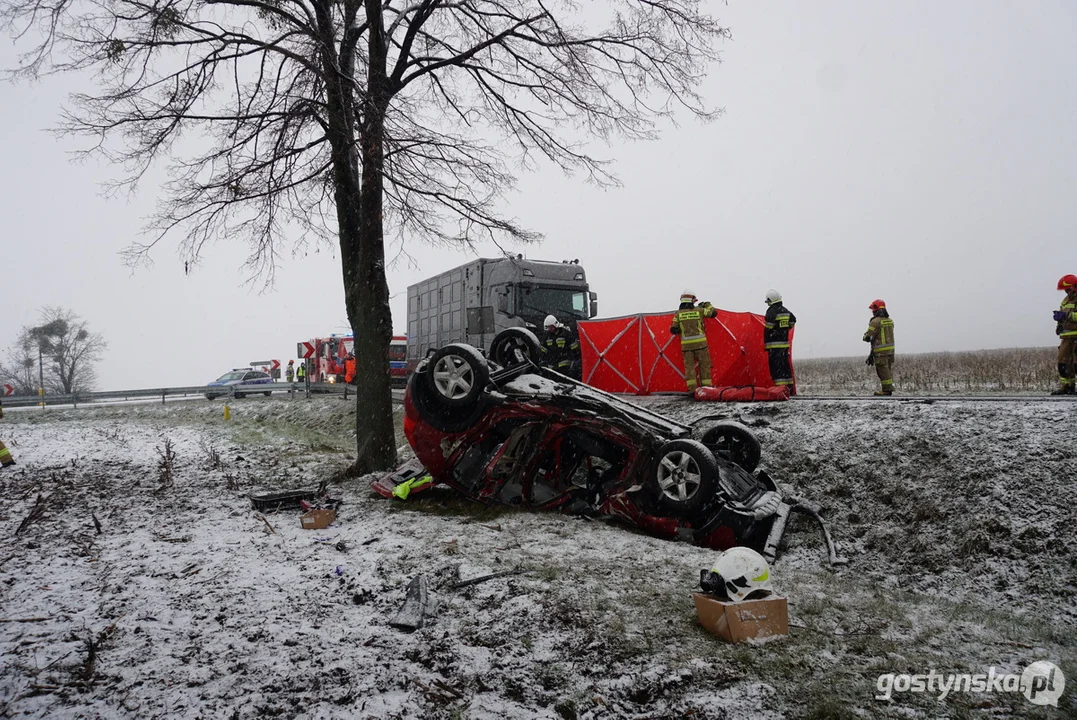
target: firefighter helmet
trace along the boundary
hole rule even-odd
[[[781,293],[771,288],[766,294],[766,304],[771,305],[782,301]]]
[[[1077,286],[1077,275],[1072,274],[1068,274],[1063,276],[1059,279],[1057,289],[1060,290],[1068,290]]]
[[[875,311],[879,309],[886,309],[886,303],[881,299],[874,299],[869,306],[869,310]]]
[[[544,320],[544,327],[549,328],[553,328],[558,325],[558,321],[556,317],[552,314],[548,314]]]
[[[680,303],[695,303],[697,300],[697,296],[690,290],[685,290],[681,292]]]
[[[771,588],[768,563],[758,552],[746,547],[737,546],[724,551],[715,562],[711,572],[721,577],[721,584],[731,601],[738,602],[745,600],[753,593],[759,591],[769,591]]]

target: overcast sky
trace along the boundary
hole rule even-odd
[[[767,288],[779,289],[798,318],[795,358],[860,355],[870,300],[883,297],[895,318],[898,353],[1052,345],[1058,276],[1077,270],[1074,246],[1077,205],[1077,4],[1070,2],[922,1],[881,3],[733,0],[713,3],[713,11],[734,33],[705,85],[704,96],[727,112],[715,123],[666,126],[659,141],[597,149],[615,162],[623,188],[601,191],[550,169],[523,178],[507,212],[547,237],[541,245],[517,248],[532,259],[580,259],[599,298],[601,316],[672,310],[685,287],[726,310],[763,312]],[[4,161],[0,175],[0,216],[4,217],[0,294],[0,349],[9,347],[21,326],[36,324],[42,306],[72,308],[110,343],[99,370],[100,390],[200,384],[256,359],[293,359],[296,341],[347,330],[339,258],[330,250],[283,260],[273,289],[244,285],[246,248],[222,242],[208,250],[203,266],[187,276],[173,244],[156,252],[154,267],[131,274],[117,253],[136,239],[155,201],[152,185],[131,201],[103,199],[98,183],[119,173],[108,165],[70,163],[75,143],[46,135],[67,95],[83,81],[68,77],[31,85],[1,86]],[[388,271],[395,329],[404,332],[406,286],[471,259],[463,253],[409,244],[416,265],[400,261]],[[16,51],[6,37],[0,45],[0,65],[11,67]]]

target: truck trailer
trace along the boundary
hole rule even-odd
[[[507,327],[527,327],[541,334],[543,319],[551,313],[574,331],[577,321],[596,317],[598,311],[597,294],[589,290],[584,269],[577,260],[556,262],[525,259],[522,255],[508,255],[502,258],[480,258],[408,287],[407,363],[409,371],[430,351],[450,343],[463,342],[486,350],[496,334]]]

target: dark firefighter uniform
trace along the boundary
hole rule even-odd
[[[296,374],[296,378],[298,382],[303,382],[306,377],[306,362],[301,364],[297,367]]]
[[[1060,386],[1053,394],[1064,395],[1075,394],[1075,377],[1077,377],[1077,277],[1069,274],[1059,280],[1058,289],[1067,291],[1060,305],[1060,309],[1053,314],[1056,324],[1056,332],[1060,340],[1057,358]]]
[[[670,332],[680,337],[685,369],[685,378],[688,391],[693,392],[699,383],[706,388],[712,385],[711,372],[711,363],[705,330],[704,319],[715,317],[717,312],[708,301],[696,306],[696,296],[687,292],[681,295],[679,308],[673,316]],[[699,377],[697,381],[697,368]]]
[[[5,467],[16,464],[10,451],[2,441],[0,441],[0,467]],[[3,419],[3,412],[2,405],[0,405],[0,419]]]
[[[542,353],[542,362],[545,367],[553,369],[562,374],[580,380],[580,348],[579,341],[571,330],[563,325],[559,324],[552,327],[547,327],[545,337],[541,347]]]
[[[796,317],[783,304],[780,298],[772,302],[768,300],[769,306],[765,315],[764,334],[763,333],[764,348],[767,353],[770,372],[774,385],[789,387],[791,394],[795,394],[791,364],[789,358],[790,346],[789,332],[796,322]]]
[[[874,394],[879,395],[893,395],[893,385],[892,366],[895,354],[894,329],[894,323],[881,300],[876,300],[869,307],[873,312],[873,317],[869,322],[869,326],[863,337],[864,342],[871,342],[871,352],[868,359],[869,364],[874,364],[877,375],[881,383],[881,390]]]

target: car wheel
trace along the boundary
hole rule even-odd
[[[264,393],[265,398],[266,397],[271,397],[272,394],[273,393],[268,391]]]
[[[238,393],[238,392],[233,396],[237,399],[241,399],[245,397],[246,396],[242,393]]]
[[[537,365],[541,354],[541,345],[536,335],[526,328],[518,327],[511,327],[501,331],[495,337],[491,345],[490,355],[497,364],[505,368],[515,367],[530,362]]]
[[[426,374],[429,385],[440,402],[448,407],[462,407],[472,405],[483,391],[489,380],[489,369],[486,361],[478,351],[469,345],[461,344],[451,344],[436,351],[428,362]]]
[[[485,399],[489,396],[482,396],[471,406],[457,407],[445,405],[426,379],[425,374],[414,373],[408,381],[406,396],[415,407],[421,422],[428,425],[441,432],[454,433],[466,431],[481,419],[486,409]]]
[[[653,477],[657,487],[657,500],[659,507],[677,516],[687,516],[701,509],[714,495],[717,486],[718,474],[717,462],[709,449],[700,442],[686,439],[677,439],[664,444],[659,449],[653,471]]]
[[[749,472],[754,471],[758,465],[761,457],[761,446],[755,435],[746,427],[740,423],[728,422],[719,424],[709,429],[702,437],[702,443],[710,449],[713,453],[739,465]]]

